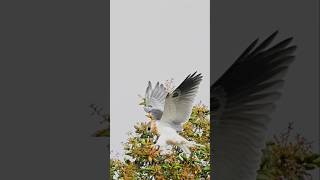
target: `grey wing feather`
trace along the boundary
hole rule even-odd
[[[150,80],[146,89],[145,98],[145,102],[146,102],[144,110],[148,113],[151,113],[154,118],[158,120],[160,120],[163,112],[165,99],[167,92],[163,84],[160,85],[158,81],[156,85],[153,89]]]
[[[194,99],[198,90],[200,82],[202,81],[202,75],[195,72],[195,73],[188,75],[186,78],[173,92],[168,94],[165,100],[164,112],[162,118],[160,122],[169,124],[179,132],[182,128],[182,123],[186,122],[189,118],[192,110],[193,104]]]
[[[261,151],[265,144],[265,138],[268,124],[270,120],[269,114],[275,109],[275,101],[279,99],[281,95],[280,91],[284,83],[283,78],[287,71],[288,67],[292,62],[294,58],[292,54],[296,51],[296,46],[289,46],[293,38],[287,39],[270,48],[268,48],[277,33],[276,31],[256,48],[257,40],[252,43],[227,71],[211,87],[211,101],[210,105],[211,117],[213,121],[213,138],[214,144],[213,148],[215,157],[213,165],[214,173],[213,179],[222,179],[255,180],[261,157]]]

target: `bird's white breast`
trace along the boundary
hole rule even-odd
[[[159,145],[167,145],[167,141],[170,140],[174,140],[176,139],[178,135],[175,129],[170,126],[169,124],[165,123],[164,123],[160,121],[159,124],[157,121],[157,129],[160,136],[157,143]]]

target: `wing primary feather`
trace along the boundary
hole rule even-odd
[[[266,51],[268,53],[279,50],[280,49],[282,49],[286,47],[292,42],[293,38],[294,37],[289,37],[291,38],[288,38],[280,42],[272,47]]]
[[[152,90],[152,85],[150,81],[149,81],[146,89],[145,100],[145,106],[144,108],[145,112],[150,113],[152,114],[153,118],[157,119],[155,120],[160,120],[162,116],[163,113],[165,96],[167,92],[166,92],[162,83],[161,86],[159,82],[157,82],[155,87]]]
[[[278,33],[278,31],[276,31],[271,35],[264,41],[253,51],[251,55],[253,56],[263,50],[271,44],[271,43]]]
[[[186,79],[177,87],[175,91],[178,90],[182,93],[180,94],[186,94],[190,93],[194,90],[195,90],[202,80],[203,76],[200,74],[202,73],[200,73],[196,75],[197,72],[194,73],[189,75],[188,75]]]
[[[258,37],[257,39],[253,41],[245,51],[240,55],[236,61],[236,62],[245,58],[256,45],[259,40]]]

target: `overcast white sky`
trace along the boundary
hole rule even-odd
[[[174,84],[177,86],[187,75],[196,71],[200,72],[204,75],[204,79],[201,84],[195,104],[201,101],[205,104],[209,106],[210,74],[209,68],[210,46],[210,11],[209,0],[111,0],[110,44],[111,67],[110,94],[111,142],[110,140],[111,153],[111,157],[123,155],[123,147],[121,143],[126,141],[128,132],[133,130],[133,125],[140,121],[146,121],[145,114],[141,106],[137,106],[140,101],[138,94],[144,95],[145,89],[149,80],[154,84],[158,81],[163,82],[174,77]]]

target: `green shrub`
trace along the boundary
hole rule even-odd
[[[209,111],[207,107],[201,104],[194,106],[190,119],[183,125],[183,131],[179,134],[188,139],[203,145],[205,147],[195,147],[191,149],[192,153],[191,157],[186,157],[184,153],[177,147],[173,147],[171,154],[163,155],[153,146],[157,139],[157,132],[147,132],[147,122],[139,123],[134,126],[135,131],[131,134],[124,146],[125,154],[125,159],[110,159],[110,179],[121,179],[125,180],[138,179],[155,179],[159,180],[166,179],[210,179],[210,130]],[[262,150],[263,154],[258,175],[257,180],[302,180],[310,176],[310,172],[320,167],[320,155],[312,151],[310,142],[298,134],[292,137],[292,123],[290,123],[287,130],[283,133],[274,136],[274,138],[266,143],[266,147]],[[92,115],[95,115],[102,119],[101,123],[107,126],[95,132],[93,136],[98,137],[109,137],[109,129],[108,125],[110,121],[109,117],[106,113],[102,113],[101,109],[91,104],[93,111]]]
[[[179,134],[188,139],[205,146],[202,147],[197,147],[191,148],[192,155],[188,157],[177,147],[173,147],[171,153],[160,156],[160,152],[154,145],[157,139],[157,133],[147,131],[147,122],[140,123],[134,126],[135,132],[130,135],[127,142],[125,143],[124,148],[126,157],[122,160],[116,159],[112,159],[110,163],[110,173],[111,179],[121,179],[125,180],[134,179],[155,179],[159,180],[170,179],[209,179],[210,169],[210,135],[209,112],[207,107],[203,105],[195,105],[190,118],[183,126],[183,131]]]

